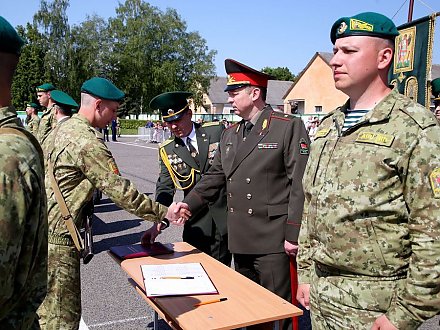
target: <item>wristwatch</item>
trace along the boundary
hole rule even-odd
[[[170,225],[170,223],[168,219],[164,218],[161,222],[161,225],[160,230],[163,230],[169,227]]]

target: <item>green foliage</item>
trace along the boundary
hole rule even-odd
[[[121,129],[136,129],[140,127],[144,127],[147,122],[147,120],[143,120],[125,119],[120,119],[120,125]]]
[[[34,16],[33,24],[27,24],[26,28],[20,27],[20,33],[28,42],[24,48],[13,84],[14,104],[20,108],[24,102],[31,100],[35,101],[35,86],[45,82],[51,82],[58,88],[70,94],[75,100],[80,101],[80,87],[84,81],[94,76],[101,76],[112,80],[127,96],[118,113],[126,115],[152,112],[148,105],[153,97],[166,91],[185,90],[193,92],[196,105],[201,105],[202,94],[208,90],[210,81],[215,75],[215,67],[213,63],[216,51],[207,49],[206,41],[196,32],[189,32],[185,23],[174,9],[168,9],[164,12],[142,0],[127,0],[120,2],[116,10],[115,16],[106,20],[96,15],[89,17],[79,25],[69,26],[66,11],[69,6],[69,0],[40,0],[40,7]]]
[[[264,67],[261,71],[265,73],[273,76],[278,80],[291,81],[295,81],[295,75],[291,73],[289,69],[286,67],[278,67],[276,68]]]

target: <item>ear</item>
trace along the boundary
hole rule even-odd
[[[99,110],[97,111],[100,112],[102,111],[102,105],[101,107],[102,101],[101,99],[95,99],[94,102],[95,110]]]
[[[252,100],[255,101],[260,97],[261,93],[261,89],[257,87],[256,87],[252,89],[251,96]]]
[[[378,53],[378,69],[384,69],[388,68],[391,63],[393,59],[393,52],[392,48],[388,47],[381,49]]]

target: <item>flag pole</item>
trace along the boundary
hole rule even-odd
[[[408,17],[408,23],[412,21],[413,14],[414,0],[410,0],[409,4]]]

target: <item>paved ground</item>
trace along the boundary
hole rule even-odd
[[[147,223],[126,212],[121,210],[110,200],[104,196],[100,205],[96,207],[93,227],[95,255],[92,261],[87,265],[82,265],[81,270],[83,317],[82,329],[137,330],[152,329],[153,312],[148,306],[137,294],[130,284],[125,274],[107,253],[110,246],[138,243],[143,231],[150,227]],[[121,174],[133,181],[141,192],[154,194],[155,188],[155,183],[159,173],[157,145],[144,142],[136,138],[121,137],[117,143],[111,142],[107,143],[115,158],[120,169]],[[182,227],[171,226],[157,239],[164,243],[177,241],[181,241]],[[439,316],[424,324],[420,329],[429,330],[440,329]],[[160,330],[170,329],[165,323],[160,322]],[[178,193],[176,200],[182,200],[182,194]]]

